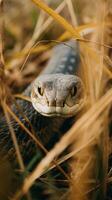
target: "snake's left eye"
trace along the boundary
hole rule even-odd
[[[77,92],[77,87],[75,86],[74,85],[71,91],[71,93],[72,97],[76,96]]]
[[[44,90],[43,88],[38,86],[37,90],[39,94],[39,95],[43,96]]]

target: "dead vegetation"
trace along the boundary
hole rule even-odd
[[[26,198],[30,200],[34,200],[38,198],[30,192],[30,188],[40,181],[42,186],[44,182],[48,187],[48,191],[43,192],[52,194],[52,199],[88,200],[91,199],[95,200],[100,199],[111,199],[112,195],[111,180],[112,182],[111,155],[112,151],[111,144],[111,133],[112,129],[111,124],[112,89],[111,85],[112,75],[112,3],[108,0],[98,0],[98,2],[85,0],[81,0],[47,1],[35,0],[24,2],[10,0],[10,4],[6,1],[0,0],[1,8],[0,27],[0,93],[1,113],[4,112],[10,131],[19,165],[19,170],[26,175],[21,186],[11,199],[21,199],[24,194],[27,194]],[[11,110],[10,105],[16,97],[30,100],[20,94],[39,74],[45,65],[50,56],[51,49],[59,41],[63,42],[71,38],[78,40],[80,45],[81,69],[81,75],[85,85],[85,90],[87,97],[84,110],[79,115],[73,126],[60,139],[58,143],[48,152],[43,145],[37,140],[32,126],[26,116],[21,112],[22,115],[30,126],[30,130],[25,126]],[[32,168],[32,163],[35,163],[36,156],[27,167],[24,163],[14,129],[10,122],[11,116],[14,118],[39,147],[43,150],[46,155],[41,161]],[[68,182],[69,187],[64,191],[53,185],[55,181],[51,174],[45,179],[44,174],[51,172],[56,166],[66,178],[57,181],[63,181]],[[59,165],[63,163],[69,166],[69,174]],[[95,30],[91,33],[83,36],[82,32],[91,32],[91,30]],[[62,154],[69,146],[70,148],[66,153]],[[31,173],[27,172],[30,167]],[[22,109],[18,107],[19,111]]]

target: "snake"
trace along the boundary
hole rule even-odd
[[[76,115],[84,105],[85,99],[84,86],[83,82],[79,76],[78,73],[80,62],[79,50],[79,46],[77,42],[73,40],[66,41],[66,45],[62,43],[55,46],[52,53],[51,58],[45,68],[37,78],[27,87],[22,95],[31,96],[31,102],[20,99],[16,101],[20,108],[21,108],[23,115],[14,103],[11,106],[12,111],[27,128],[31,130],[31,124],[34,130],[36,137],[46,146],[52,146],[57,140],[62,126],[65,120],[65,118],[69,118]],[[34,141],[23,129],[17,121],[10,116],[10,124],[13,128],[14,131],[24,159],[25,158],[30,155],[31,152],[35,152],[37,148]],[[2,113],[0,116],[0,152],[2,152],[9,156],[13,161],[15,152],[14,146],[9,129],[9,125]],[[30,122],[30,125],[26,120],[24,116],[26,116]],[[52,139],[54,142],[50,142]]]
[[[33,133],[38,140],[48,149],[52,147],[59,139],[61,135],[69,128],[69,119],[77,114],[83,106],[85,101],[84,86],[83,82],[79,76],[78,73],[80,63],[79,48],[78,43],[73,40],[66,41],[66,45],[62,43],[55,46],[52,53],[51,58],[45,68],[37,78],[27,87],[22,95],[31,96],[31,102],[20,99],[16,100],[16,104],[13,102],[11,106],[11,109],[21,122],[25,126],[31,131],[33,126]],[[33,140],[30,135],[23,130],[18,122],[14,118],[10,116],[10,125],[13,129],[17,139],[18,143],[24,162],[29,162],[34,155],[40,151],[38,151],[39,147]],[[17,157],[14,145],[5,116],[1,112],[0,119],[0,155],[4,155],[8,159],[11,164],[17,162]],[[24,116],[26,116],[30,123],[26,120]],[[17,104],[21,109],[19,111]],[[6,196],[6,193],[8,196],[8,192],[4,192]],[[14,181],[11,179],[12,183]],[[3,195],[3,199],[5,199]],[[1,197],[1,190],[0,195]]]

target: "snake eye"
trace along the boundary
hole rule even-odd
[[[39,95],[43,96],[44,91],[43,88],[38,86],[37,90],[39,94]]]
[[[74,85],[71,91],[71,94],[73,98],[77,93],[77,87],[75,86]]]

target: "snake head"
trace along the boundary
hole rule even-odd
[[[81,80],[78,76],[71,75],[57,74],[45,74],[38,77],[34,82],[32,89],[31,96],[31,100],[34,107],[40,114],[47,116],[61,116],[66,117],[73,116],[81,109],[84,104],[84,98],[85,100],[83,83]]]

